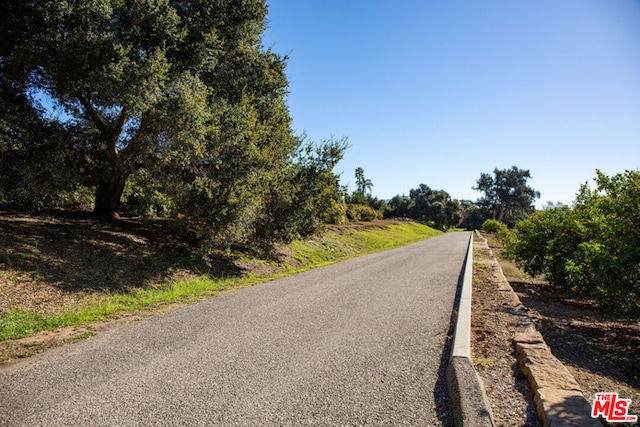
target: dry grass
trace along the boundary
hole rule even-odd
[[[71,305],[76,305],[92,294],[142,288],[190,274],[184,259],[184,250],[175,245],[151,224],[128,220],[113,222],[100,222],[88,217],[71,218],[47,216],[37,217],[2,215],[0,219],[0,310],[17,309],[46,313]]]
[[[32,216],[0,213],[0,364],[11,358],[25,357],[53,346],[83,338],[111,324],[163,312],[167,309],[306,269],[325,263],[410,243],[440,233],[419,224],[389,221],[378,221],[338,227],[323,237],[306,242],[297,242],[298,249],[280,246],[262,258],[254,254],[218,252],[212,256],[209,265],[202,264],[194,254],[197,249],[174,235],[166,222],[126,219],[115,221],[99,221],[87,214],[58,213],[54,215]],[[334,243],[342,251],[334,251],[328,242]]]
[[[533,279],[517,268],[513,262],[500,257],[500,243],[487,235],[489,245],[499,260],[505,276],[528,311],[530,317],[534,320],[537,330],[541,332],[554,355],[569,369],[583,389],[586,398],[591,401],[596,392],[618,392],[621,397],[631,399],[631,411],[636,414],[640,414],[640,321],[623,317],[615,313],[603,311],[597,307],[593,301],[576,300],[563,297],[559,292],[540,277]]]

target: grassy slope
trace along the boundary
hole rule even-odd
[[[27,337],[41,331],[86,324],[149,311],[170,304],[186,304],[219,294],[223,292],[250,286],[280,277],[361,255],[389,249],[413,243],[442,233],[420,224],[408,222],[372,227],[360,227],[364,229],[345,227],[326,233],[321,237],[305,241],[294,241],[290,246],[299,265],[293,266],[282,266],[281,273],[264,275],[252,275],[242,278],[213,279],[205,275],[193,279],[176,281],[126,292],[107,292],[84,299],[76,306],[51,313],[40,313],[21,310],[11,310],[0,313],[0,341]]]

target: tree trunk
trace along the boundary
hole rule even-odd
[[[110,176],[107,180],[99,182],[96,189],[95,198],[94,213],[100,215],[106,215],[113,216],[117,211],[120,200],[124,190],[126,181],[130,173],[117,166],[115,166]]]

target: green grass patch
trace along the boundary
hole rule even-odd
[[[237,287],[250,281],[238,278],[214,280],[205,275],[191,280],[176,281],[163,286],[138,289],[127,292],[110,292],[90,298],[79,306],[53,313],[45,314],[36,313],[23,310],[10,310],[0,313],[0,341],[11,339],[23,338],[44,330],[53,330],[64,327],[88,324],[92,322],[106,320],[128,314],[138,312],[164,304],[177,303],[187,303],[197,301],[209,296],[213,296],[230,287]]]
[[[12,338],[19,338],[31,335],[44,329],[46,322],[45,317],[37,313],[30,312],[23,310],[9,310],[4,312],[0,313],[0,340],[4,340]]]
[[[355,230],[345,233],[329,232],[319,238],[303,241],[294,242],[289,246],[297,252],[296,259],[308,268],[312,268],[344,260],[353,257],[390,249],[413,243],[442,234],[442,232],[421,224],[410,222],[409,223],[395,224],[383,229],[377,228],[359,231]]]
[[[0,312],[0,341],[23,338],[44,330],[53,330],[64,327],[86,325],[96,321],[102,321],[144,311],[168,304],[186,304],[219,294],[224,291],[250,286],[301,271],[363,255],[414,243],[443,233],[420,224],[409,222],[408,223],[392,224],[385,228],[372,228],[361,230],[351,230],[344,232],[327,232],[321,237],[303,241],[295,241],[289,246],[297,253],[296,258],[300,265],[286,269],[281,273],[265,276],[253,275],[243,278],[212,278],[206,275],[190,280],[183,280],[122,292],[108,292],[84,298],[77,306],[52,313],[38,313],[22,310],[11,310]],[[86,262],[91,265],[90,256]]]

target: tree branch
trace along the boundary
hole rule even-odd
[[[92,105],[89,99],[81,95],[76,96],[84,108],[86,113],[96,126],[107,144],[107,149],[109,154],[114,157],[118,155],[117,145],[117,141],[124,128],[129,112],[129,107],[125,106],[122,108],[115,127],[111,128],[102,119],[99,114]]]
[[[84,108],[86,113],[96,126],[105,140],[109,140],[110,133],[108,127],[102,120],[96,110],[92,106],[90,100],[79,94],[76,96]]]
[[[122,109],[116,125],[112,131],[109,140],[107,141],[108,145],[108,149],[112,152],[113,156],[117,154],[117,149],[116,145],[118,138],[122,132],[127,119],[128,119],[129,107],[125,106]]]
[[[134,160],[135,157],[139,155],[142,148],[143,142],[150,132],[148,126],[151,119],[149,111],[142,114],[139,127],[136,133],[132,137],[127,147],[124,148],[121,153],[123,157],[129,160]]]

